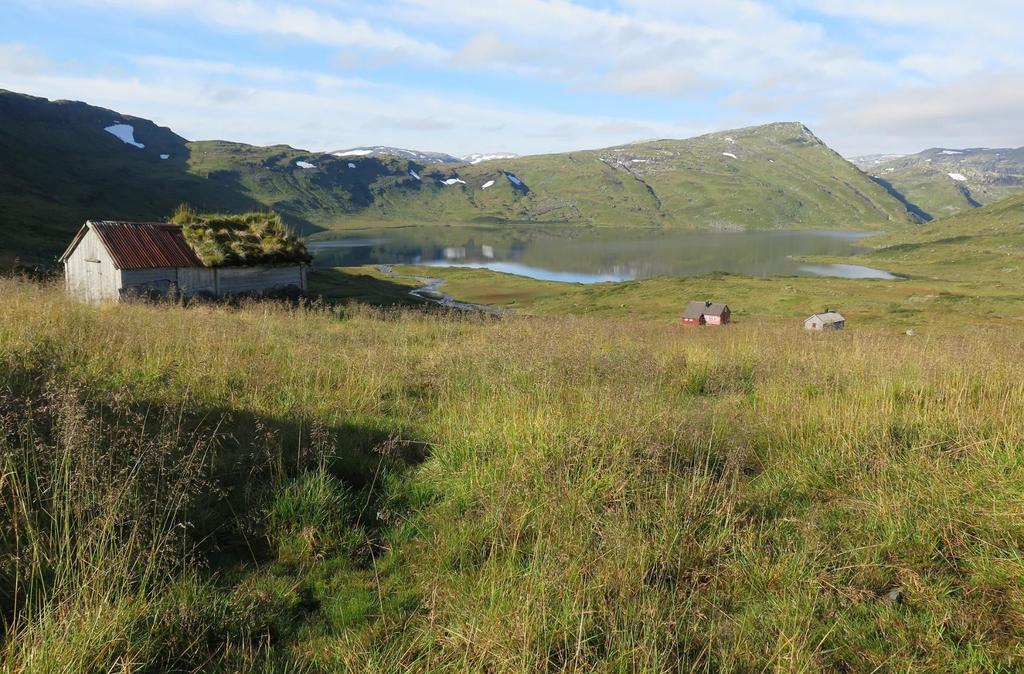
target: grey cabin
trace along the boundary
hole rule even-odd
[[[818,331],[831,330],[840,330],[845,328],[845,318],[838,312],[830,310],[824,312],[819,314],[815,314],[807,318],[804,323],[805,329]]]
[[[204,295],[214,297],[264,293],[289,289],[307,291],[307,265],[300,263],[272,265],[208,267],[203,264],[184,238],[180,225],[155,222],[88,221],[78,232],[60,259],[64,265],[66,290],[71,295],[90,302],[117,301],[136,295],[173,292],[185,296]]]

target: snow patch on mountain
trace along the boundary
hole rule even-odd
[[[847,157],[848,160],[864,170],[866,167],[881,164],[893,160],[902,158],[906,156],[902,154],[881,154],[877,155],[870,155]]]
[[[166,160],[170,158],[170,155],[168,154],[160,154],[159,156],[161,160]]]
[[[963,182],[967,181],[967,177],[959,173],[948,173],[947,175],[952,179],[959,182]]]
[[[346,165],[351,169],[355,169],[357,165],[351,162],[350,162]]]
[[[496,183],[493,179],[486,182],[482,185],[481,189],[485,190],[491,187]]]
[[[477,164],[486,161],[501,159],[511,159],[519,157],[519,155],[512,153],[474,153],[472,154],[461,157],[461,161],[471,164]]]
[[[462,163],[459,159],[446,153],[432,152],[427,152],[387,146],[363,146],[332,152],[333,156],[344,157],[395,157],[412,161],[437,164],[454,163]]]
[[[304,161],[299,160],[294,163],[299,167],[305,169],[313,169],[317,168],[316,164]]]
[[[421,176],[414,170],[410,169],[409,174],[412,177],[418,181],[421,181]]]
[[[144,144],[136,142],[134,136],[134,129],[132,125],[122,123],[118,123],[104,128],[105,131],[113,135],[125,143],[141,149],[145,147]]]
[[[722,155],[726,157],[729,157],[734,159],[738,159],[738,158],[735,154],[728,152],[723,152]]]
[[[441,181],[444,184],[449,186],[457,184],[461,184],[465,185],[466,183],[463,179],[457,178],[452,178]]]
[[[964,153],[962,151],[950,150],[943,150],[939,152],[939,154],[944,155],[960,155]]]

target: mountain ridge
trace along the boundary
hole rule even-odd
[[[382,158],[391,156],[398,158],[429,163],[448,164],[463,163],[461,158],[446,153],[429,151],[421,151],[390,146],[359,146],[349,149],[333,151],[328,154],[342,158],[363,157]]]
[[[419,223],[554,224],[580,226],[652,226],[697,229],[742,229],[804,227],[862,227],[914,221],[901,203],[833,151],[800,122],[778,123],[713,133],[691,139],[646,141],[595,150],[493,159],[476,163],[444,163],[385,154],[339,156],[280,145],[260,147],[224,140],[190,141],[146,119],[78,102],[57,102],[5,91],[0,94],[0,147],[9,159],[0,170],[0,232],[5,233],[4,259],[44,260],[60,251],[70,233],[86,218],[166,218],[181,201],[203,210],[274,209],[304,234],[362,226]]]
[[[876,182],[889,185],[909,203],[917,207],[932,219],[953,215],[999,201],[1024,191],[1024,148],[955,148],[934,147],[909,155],[872,155],[851,158],[861,169],[869,173]]]

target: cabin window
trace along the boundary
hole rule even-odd
[[[91,263],[97,263],[97,264],[101,262],[99,259],[94,259],[88,258],[83,261]]]

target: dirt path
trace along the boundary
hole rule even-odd
[[[422,287],[411,290],[409,294],[426,301],[448,308],[471,311],[478,311],[493,315],[507,315],[511,313],[509,310],[484,304],[478,304],[458,301],[452,296],[440,290],[440,286],[444,283],[444,279],[433,277],[400,274],[394,271],[392,265],[378,265],[377,270],[384,275],[401,279],[410,279],[422,284]]]

